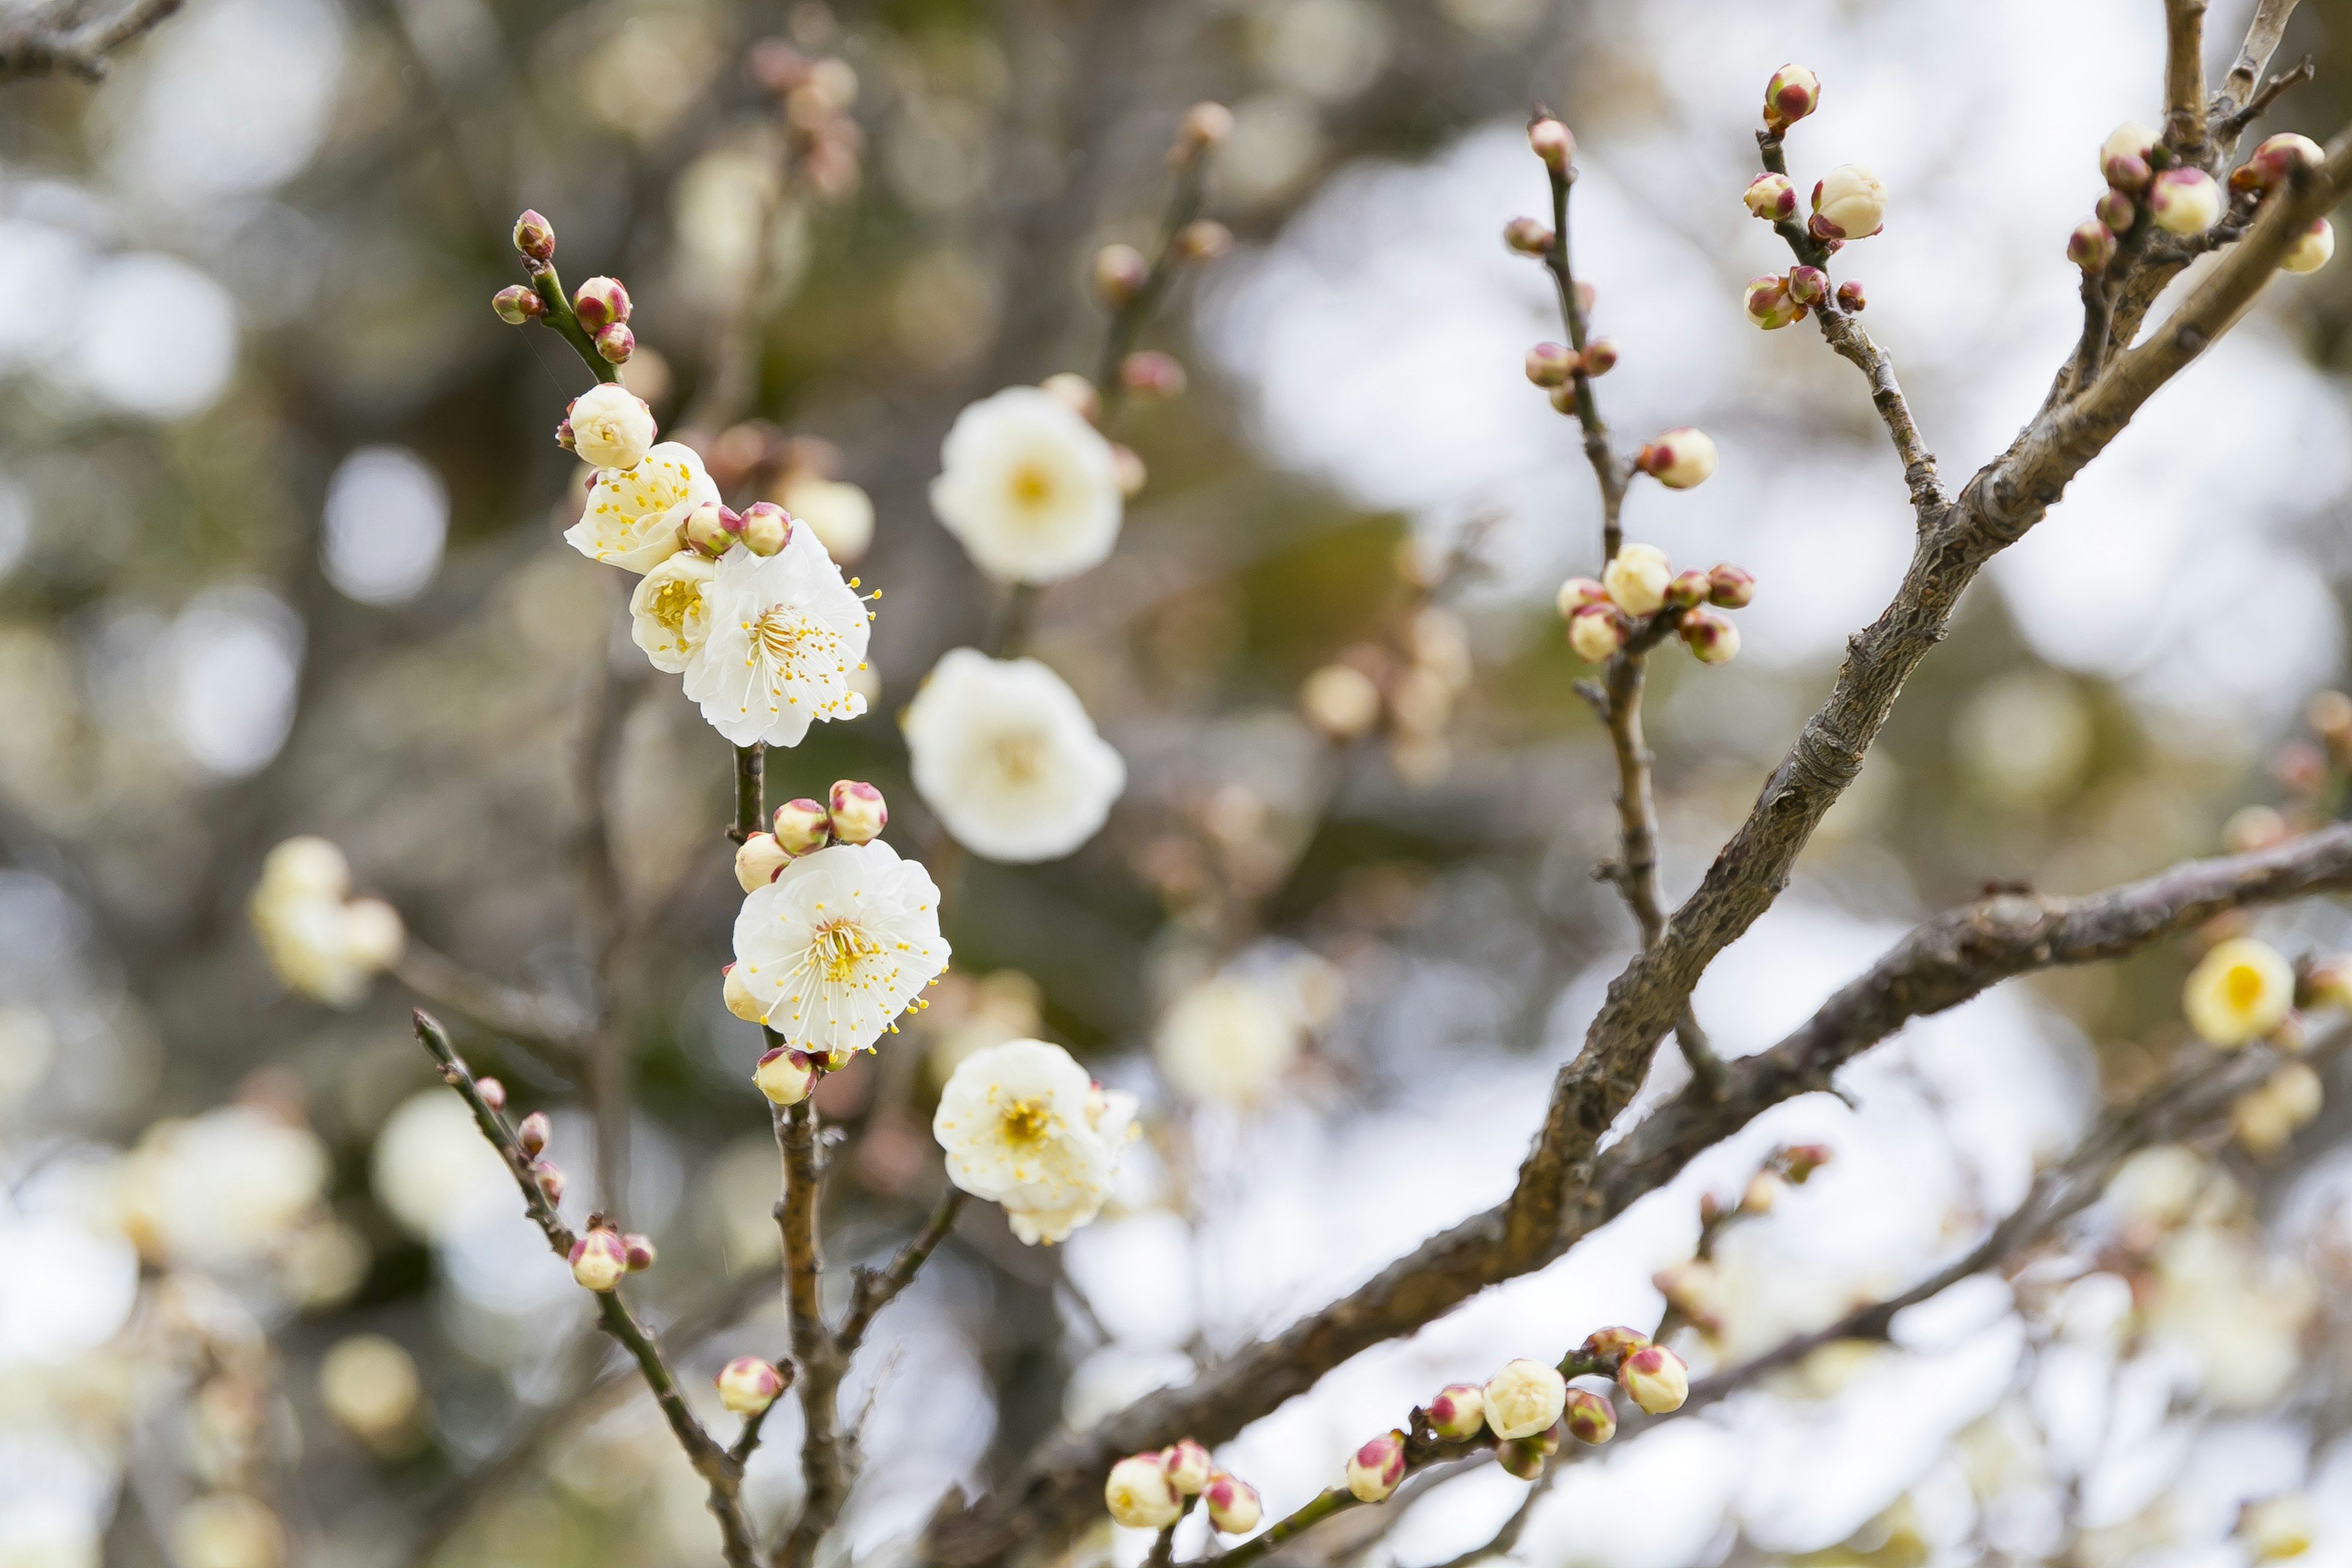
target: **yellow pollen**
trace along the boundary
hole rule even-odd
[[[2231,1005],[2240,1010],[2250,1009],[2260,998],[2263,989],[2263,976],[2252,965],[2239,964],[2231,967],[2225,975],[2223,987],[2225,995]]]
[[[1043,738],[1035,732],[1024,731],[1000,734],[992,740],[992,747],[998,767],[1008,782],[1017,784],[1027,784],[1034,782],[1042,771]]]
[[[855,977],[860,961],[880,954],[884,950],[854,921],[844,920],[828,922],[817,929],[812,946],[829,983],[846,983]]]
[[[1000,1119],[1007,1140],[1023,1144],[1035,1143],[1044,1138],[1050,1123],[1050,1113],[1045,1106],[1035,1100],[1023,1100],[1013,1102],[1004,1109]]]
[[[1013,471],[1008,486],[1013,500],[1024,506],[1033,507],[1040,505],[1050,499],[1055,489],[1052,476],[1039,465],[1024,464]]]
[[[649,613],[653,618],[674,634],[682,632],[684,623],[698,605],[700,595],[700,584],[672,577],[658,588],[649,605]]]

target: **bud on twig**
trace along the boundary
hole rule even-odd
[[[1708,573],[1708,600],[1715,605],[1725,608],[1742,608],[1753,600],[1755,582],[1752,574],[1731,563],[1717,563]]]
[[[1588,663],[1602,663],[1614,657],[1626,641],[1627,628],[1622,616],[1612,605],[1602,603],[1582,606],[1570,616],[1567,636],[1570,648]]]
[[[738,514],[717,500],[706,500],[695,504],[688,511],[683,525],[685,543],[699,553],[714,560],[725,554],[738,540],[741,520]]]
[[[869,783],[845,780],[836,782],[829,791],[828,818],[833,837],[838,842],[855,845],[866,844],[879,837],[886,826],[888,813],[881,792]]]
[[[493,299],[493,308],[500,319],[511,324],[520,325],[543,316],[546,311],[545,302],[534,289],[523,285],[510,285],[498,290]]]
[[[754,1084],[775,1105],[790,1107],[807,1098],[817,1076],[814,1063],[806,1053],[789,1047],[775,1047],[763,1053],[755,1068]]]
[[[1222,1533],[1236,1535],[1255,1531],[1262,1517],[1261,1500],[1254,1488],[1227,1473],[1221,1471],[1213,1473],[1202,1493],[1202,1503],[1213,1527]]]
[[[1861,312],[1866,308],[1866,301],[1863,285],[1857,280],[1849,280],[1839,285],[1835,293],[1835,300],[1840,309],[1852,312]]]
[[[754,554],[764,557],[775,555],[783,550],[789,542],[793,525],[791,516],[780,506],[773,502],[761,501],[747,507],[740,515],[736,530],[744,545]]]
[[[1714,441],[1703,432],[1693,427],[1677,427],[1643,445],[1635,454],[1635,467],[1672,489],[1688,489],[1702,483],[1717,470],[1718,457]]]
[[[1562,1421],[1568,1434],[1587,1446],[1596,1446],[1609,1441],[1615,1433],[1617,1423],[1612,1405],[1605,1398],[1585,1388],[1572,1387],[1568,1392]]]
[[[2100,153],[2100,171],[2111,186],[2127,193],[2137,193],[2147,187],[2152,176],[2151,154],[2158,140],[2158,132],[2128,121],[2116,128],[2103,144]]]
[[[715,1381],[723,1407],[732,1413],[748,1416],[764,1411],[782,1393],[785,1384],[777,1367],[759,1357],[746,1355],[731,1359],[717,1375]]]
[[[1527,352],[1525,365],[1527,377],[1535,385],[1547,388],[1559,387],[1569,381],[1578,362],[1578,355],[1565,345],[1549,342],[1537,343]]]
[[[2095,274],[2104,271],[2114,257],[2117,243],[2116,235],[2104,224],[2094,218],[2080,225],[2071,233],[2066,248],[2066,257],[2086,274]]]
[[[1557,119],[1547,116],[1534,120],[1528,127],[1528,137],[1531,150],[1554,172],[1565,172],[1574,157],[1575,141],[1568,127]]]
[[[1563,619],[1572,617],[1578,610],[1589,605],[1599,605],[1608,603],[1607,590],[1598,580],[1590,577],[1573,576],[1564,581],[1556,594],[1556,609]]]
[[[1203,1447],[1191,1438],[1184,1438],[1162,1450],[1160,1456],[1163,1470],[1171,1488],[1181,1495],[1189,1496],[1200,1494],[1206,1487],[1212,1472],[1211,1457]]]
[[[1612,601],[1629,616],[1641,617],[1654,614],[1664,605],[1666,592],[1674,577],[1670,563],[1663,550],[1648,544],[1626,543],[1621,547],[1603,571],[1602,582]]]
[[[1565,1380],[1557,1369],[1528,1359],[1512,1360],[1483,1388],[1484,1417],[1490,1430],[1502,1441],[1528,1437],[1552,1426],[1561,1415],[1567,1391]]]
[[[1709,574],[1706,570],[1692,568],[1676,574],[1669,583],[1665,595],[1664,606],[1671,609],[1686,609],[1696,605],[1706,600],[1709,592]]]
[[[1213,220],[1202,219],[1190,223],[1178,232],[1171,243],[1171,253],[1181,262],[1198,262],[1216,259],[1230,251],[1233,242],[1232,231],[1223,224]]]
[[[518,218],[512,233],[512,241],[515,248],[529,260],[540,263],[551,262],[555,252],[555,237],[549,221],[534,210],[526,209]]]
[[[1737,656],[1739,647],[1739,633],[1735,624],[1710,609],[1696,608],[1684,612],[1677,624],[1677,632],[1697,659],[1703,664],[1719,664],[1728,662]]]
[[[2298,168],[2318,168],[2325,161],[2325,150],[2310,138],[2292,132],[2270,136],[2257,147],[2241,172],[2251,171],[2253,187],[2266,191],[2276,186]]]
[[[535,1111],[524,1117],[518,1126],[516,1134],[518,1144],[524,1155],[536,1158],[548,1145],[551,1132],[551,1124],[546,1113]]]
[[[1431,1429],[1439,1436],[1454,1442],[1473,1438],[1484,1428],[1484,1394],[1481,1385],[1460,1383],[1445,1384],[1426,1406]]]
[[[1751,323],[1765,331],[1778,330],[1803,319],[1807,312],[1805,305],[1792,297],[1788,278],[1779,274],[1765,274],[1750,279],[1746,287],[1743,301],[1744,311]]]
[[[628,1269],[625,1245],[618,1233],[602,1226],[590,1229],[575,1240],[568,1258],[575,1281],[587,1289],[600,1293],[613,1290]]]
[[[608,323],[595,331],[593,341],[598,354],[607,362],[615,364],[625,363],[633,353],[635,343],[634,332],[626,324],[616,321]]]
[[[1123,242],[1103,246],[1097,253],[1094,263],[1094,284],[1097,297],[1113,310],[1126,306],[1139,293],[1149,275],[1149,263],[1139,249]]]
[[[1121,1459],[1110,1468],[1105,1486],[1106,1505],[1114,1521],[1125,1527],[1158,1530],[1174,1522],[1182,1514],[1182,1503],[1170,1483],[1158,1453],[1141,1453]]]
[[[1801,305],[1811,307],[1822,305],[1831,295],[1828,276],[1819,268],[1806,265],[1799,265],[1787,273],[1786,284],[1790,297]]]
[[[560,1204],[566,1187],[566,1180],[561,1169],[544,1158],[533,1162],[530,1169],[535,1183],[550,1205]]]
[[[1117,481],[1123,496],[1130,498],[1139,493],[1148,482],[1148,470],[1140,456],[1131,447],[1122,443],[1112,443],[1112,454]]]
[[[2128,231],[2136,221],[2137,209],[2132,195],[2111,187],[2095,205],[2095,216],[2099,223],[2119,235]]]
[[[625,287],[616,279],[598,275],[583,282],[574,292],[573,310],[583,326],[593,331],[614,322],[625,322],[630,319],[632,306]]]
[[[1688,1370],[1678,1355],[1667,1348],[1654,1343],[1625,1356],[1617,1374],[1619,1384],[1643,1411],[1654,1415],[1679,1409],[1688,1395]]]
[[[1777,135],[1785,132],[1790,125],[1817,110],[1820,98],[1820,83],[1815,74],[1802,66],[1789,63],[1779,69],[1767,83],[1762,113],[1766,128]]]
[[[1193,105],[1184,115],[1169,155],[1171,165],[1181,167],[1207,152],[1214,151],[1231,139],[1234,125],[1233,111],[1219,102],[1204,101]]]
[[[2147,201],[2150,216],[2157,226],[2174,235],[2187,236],[2203,233],[2221,218],[2226,205],[2223,193],[2212,177],[2201,169],[2185,166],[2168,169],[2157,174],[2147,186]]]
[[[755,833],[748,836],[734,856],[734,868],[739,885],[748,893],[768,884],[789,864],[793,857],[784,850],[772,834]]]
[[[1786,174],[1765,172],[1755,176],[1742,196],[1743,203],[1754,216],[1769,221],[1793,218],[1798,207],[1798,197],[1794,185]]]
[[[643,1272],[653,1268],[656,1260],[656,1250],[650,1237],[639,1233],[626,1233],[622,1238],[625,1265],[628,1271],[633,1273]]]
[[[1081,374],[1066,371],[1048,375],[1040,384],[1040,388],[1070,408],[1090,423],[1097,422],[1100,412],[1100,398],[1092,383]]]
[[[2327,218],[2314,219],[2310,228],[2296,239],[2281,261],[2281,267],[2288,272],[2301,274],[2315,271],[2331,260],[2335,247],[2333,228]]]
[[[1872,237],[1882,230],[1887,198],[1883,184],[1870,169],[1860,163],[1848,163],[1832,168],[1815,186],[1811,196],[1812,217],[1808,227],[1816,238],[1827,241],[1843,241]]]
[[[1612,1376],[1625,1356],[1652,1343],[1649,1336],[1630,1327],[1612,1326],[1596,1331],[1584,1341],[1578,1353],[1581,1361]]]
[[[1530,256],[1548,255],[1557,238],[1553,230],[1535,217],[1523,216],[1512,218],[1504,228],[1504,238],[1507,248],[1517,253]]]
[[[500,1080],[492,1077],[482,1077],[476,1079],[476,1089],[484,1103],[495,1111],[502,1110],[506,1103],[506,1092]]]
[[[826,805],[803,796],[787,802],[777,807],[772,816],[774,840],[787,856],[797,858],[821,848],[830,841],[830,816]]]
[[[1405,1464],[1403,1433],[1395,1430],[1365,1442],[1350,1458],[1345,1470],[1346,1486],[1352,1496],[1360,1502],[1379,1503],[1392,1494],[1403,1478]]]
[[[1607,374],[1618,363],[1619,352],[1612,341],[1607,338],[1595,338],[1588,341],[1586,347],[1578,357],[1579,366],[1588,377],[1597,377]]]
[[[1142,399],[1165,401],[1181,395],[1188,382],[1183,366],[1170,355],[1157,351],[1142,351],[1127,355],[1118,365],[1119,384],[1131,394]]]

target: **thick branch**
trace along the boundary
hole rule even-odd
[[[2206,100],[2202,63],[2203,28],[2207,0],[2167,0],[2166,119],[2163,132],[2165,142],[2188,163],[2203,166],[2207,143]]]
[[[819,1123],[813,1104],[805,1100],[774,1112],[773,1123],[783,1171],[783,1191],[775,1211],[784,1254],[785,1290],[793,1357],[798,1363],[804,1432],[802,1462],[804,1495],[801,1512],[779,1555],[780,1568],[806,1568],[846,1496],[852,1467],[838,1419],[838,1395],[845,1357],[822,1316],[819,1203],[822,1172]]]

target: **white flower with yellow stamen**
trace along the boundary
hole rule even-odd
[[[961,410],[942,446],[942,470],[929,488],[933,511],[983,571],[1002,580],[1030,584],[1051,583],[1089,569],[1109,555],[1124,513],[1118,458],[1105,437],[1065,402],[1038,387],[1007,388]]]
[[[916,789],[960,844],[986,858],[1012,864],[1055,859],[1075,850],[1100,828],[1127,782],[1121,755],[1099,736],[1076,693],[1052,668],[1034,659],[994,660],[969,647],[944,654],[904,713],[903,724]]]
[[[952,1182],[963,1191],[1003,1206],[1017,1237],[1026,1244],[1058,1242],[1095,1217],[1109,1196],[1121,1147],[1131,1133],[1136,1104],[1133,1095],[1100,1089],[1065,1049],[1040,1040],[1016,1039],[974,1052],[959,1064],[943,1089],[932,1127]]]
[[[687,513],[697,502],[719,500],[721,494],[693,449],[679,443],[667,442],[653,447],[630,468],[600,468],[593,475],[583,516],[564,535],[566,541],[588,558],[645,574],[682,548],[682,526]]]
[[[733,932],[736,963],[728,977],[759,1018],[787,1046],[819,1057],[869,1047],[946,968],[950,951],[939,928],[939,890],[925,868],[878,841],[864,845],[836,845],[793,860],[772,881],[747,895]]]
[[[721,558],[705,592],[709,629],[685,670],[684,694],[699,704],[705,719],[734,745],[795,746],[815,720],[852,720],[866,711],[866,699],[854,687],[867,650],[870,615],[809,528],[793,527],[782,550],[762,557],[740,545]]]
[[[656,565],[641,579],[630,597],[631,637],[656,669],[674,674],[684,671],[707,637],[709,625],[707,590],[715,574],[715,563],[694,550],[683,550]]]
[[[265,859],[261,879],[250,899],[249,912],[258,941],[275,973],[287,987],[334,1006],[352,1007],[364,998],[371,977],[397,960],[404,945],[404,930],[397,910],[377,899],[349,899],[351,871],[340,849],[324,839],[305,836],[281,842]]]
[[[2292,1006],[2295,986],[2293,968],[2279,952],[2261,942],[2239,937],[2216,944],[2195,967],[2185,984],[2182,1004],[2185,1016],[2194,1031],[2209,1044],[2222,1048],[2236,1048],[2273,1033],[2284,1022]]]

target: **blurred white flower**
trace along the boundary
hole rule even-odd
[[[933,1133],[946,1152],[949,1175],[959,1188],[1003,1207],[1016,1235],[1026,1244],[1059,1242],[1096,1217],[1110,1194],[1120,1146],[1133,1132],[1134,1096],[1098,1089],[1066,1050],[1045,1042],[1024,1038],[985,1048],[967,1057],[948,1079],[934,1118]]]
[[[1014,863],[1043,861],[1070,854],[1099,829],[1126,783],[1125,764],[1118,752],[1100,737],[1076,694],[1055,671],[1035,659],[994,660],[971,648],[957,648],[943,655],[903,715],[913,779],[919,795],[961,845],[986,858]]]
[[[1003,581],[1048,584],[1084,571],[1104,561],[1115,544],[1124,510],[1117,463],[1111,446],[1096,428],[1059,399],[1034,386],[1010,387],[963,409],[941,448],[943,469],[930,486],[933,511],[982,570]]]
[[[820,1055],[868,1048],[946,968],[950,950],[939,930],[939,890],[925,868],[878,841],[864,845],[836,845],[793,860],[771,882],[747,895],[734,928],[735,976],[763,1013],[764,1022],[790,1047]]]
[[[373,1447],[394,1452],[413,1436],[423,1401],[423,1389],[415,1363],[407,1351],[393,1340],[375,1333],[359,1333],[340,1340],[322,1356],[319,1369],[319,1394],[321,1405],[335,1421]]]
[[[2292,1008],[2295,985],[2294,969],[2277,951],[2254,939],[2238,938],[2219,942],[2203,956],[2184,984],[2182,1010],[2192,1029],[2207,1043],[2222,1049],[2238,1047],[2277,1030]]]
[[[2292,1260],[2267,1256],[2258,1237],[2234,1228],[2200,1224],[2171,1236],[2157,1256],[2147,1321],[2151,1338],[2171,1342],[2192,1357],[2205,1399],[2222,1411],[2242,1412],[2264,1407],[2284,1395],[2302,1365],[2302,1336],[2318,1303],[2310,1275]]]
[[[679,443],[667,442],[652,447],[639,462],[627,469],[600,468],[592,477],[583,515],[564,535],[567,542],[587,557],[643,574],[682,548],[682,526],[687,511],[698,502],[720,500],[720,492],[693,449]]]
[[[795,520],[810,527],[835,562],[853,564],[870,548],[875,531],[875,508],[869,494],[855,484],[829,479],[803,469],[788,476],[776,499]]]
[[[794,526],[782,551],[764,558],[739,544],[719,561],[705,594],[709,630],[685,669],[684,693],[700,704],[704,718],[734,745],[796,746],[814,720],[852,720],[866,711],[866,701],[850,679],[866,660],[870,615],[810,529]]]
[[[303,836],[279,844],[265,860],[263,874],[250,901],[250,915],[258,939],[276,973],[287,986],[331,1005],[351,1006],[362,999],[372,976],[398,959],[405,935],[398,912],[390,904],[373,899],[347,900],[349,868],[340,850],[323,839]]]
[[[629,603],[632,640],[646,653],[655,668],[670,673],[684,672],[707,638],[709,624],[708,588],[716,572],[716,564],[698,552],[680,551],[649,570],[633,590]]]
[[[196,1499],[181,1509],[172,1531],[175,1558],[186,1568],[276,1568],[286,1560],[287,1543],[284,1527],[275,1512],[258,1500],[240,1492],[221,1492]]]
[[[263,1257],[283,1246],[322,1203],[330,1166],[325,1150],[315,1133],[259,1108],[232,1104],[187,1120],[163,1121],[152,1126],[118,1171],[120,1203],[127,1231],[147,1250],[170,1260],[231,1268]]]
[[[1264,1101],[1297,1057],[1306,1026],[1295,994],[1254,976],[1226,974],[1195,984],[1179,996],[1163,1019],[1154,1043],[1159,1064],[1170,1085],[1188,1100],[1247,1107]]]
[[[464,1100],[446,1089],[436,1087],[417,1092],[393,1111],[377,1134],[372,1158],[372,1186],[380,1204],[413,1237],[437,1244],[446,1243],[483,1217],[509,1208],[520,1218],[520,1205],[510,1172],[480,1131]]]

